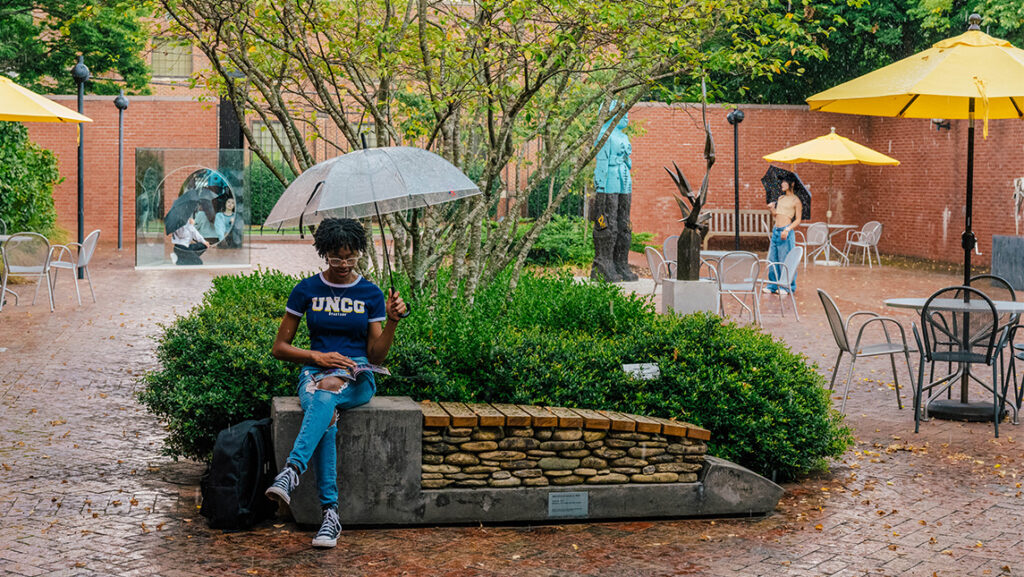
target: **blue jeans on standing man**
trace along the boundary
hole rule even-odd
[[[786,258],[791,250],[795,247],[794,233],[791,230],[784,241],[780,236],[785,227],[779,227],[774,227],[771,235],[770,246],[767,260],[771,262],[785,262]],[[781,268],[774,266],[769,269],[768,277],[771,282],[767,286],[772,293],[778,292],[778,287],[775,281],[779,281],[778,274]],[[792,293],[795,292],[797,271],[795,266],[789,273],[792,277],[789,287],[781,287],[788,290]]]
[[[319,389],[311,392],[306,389],[317,372],[327,370],[316,366],[303,366],[300,373],[298,395],[304,413],[301,427],[287,461],[298,469],[300,474],[305,472],[311,460],[315,466],[321,507],[337,506],[338,500],[337,473],[337,447],[336,442],[337,424],[330,424],[336,412],[365,404],[372,398],[376,391],[373,375],[370,371],[361,373],[355,382],[349,382],[342,390],[335,392]],[[369,361],[364,357],[351,357],[358,364],[365,364]]]

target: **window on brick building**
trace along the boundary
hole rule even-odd
[[[191,75],[193,69],[192,52],[192,45],[182,38],[155,38],[153,44],[151,62],[151,69],[153,77],[187,77]]]
[[[276,162],[284,160],[290,153],[289,144],[283,130],[283,125],[279,122],[275,121],[271,121],[269,125],[261,121],[253,121],[252,128],[253,137],[256,145],[264,151],[270,159]],[[286,150],[282,150],[274,139],[271,129],[279,136]]]

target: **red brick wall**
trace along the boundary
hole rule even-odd
[[[217,104],[197,102],[190,98],[132,96],[124,117],[124,210],[123,225],[124,247],[134,247],[135,229],[135,148],[217,148],[219,144]],[[94,121],[84,125],[85,235],[98,228],[102,231],[101,244],[117,244],[117,224],[118,111],[113,104],[113,96],[86,96],[84,113]],[[73,239],[77,233],[77,150],[76,125],[57,123],[26,123],[31,139],[42,147],[52,150],[58,158],[60,175],[66,179],[57,186],[54,195],[59,225],[71,232]],[[50,96],[52,100],[72,109],[77,109],[76,96]]]
[[[740,126],[740,208],[764,208],[764,193],[759,181],[768,165],[762,156],[829,132],[832,126],[842,135],[901,160],[900,167],[841,166],[833,167],[832,221],[860,225],[872,219],[884,223],[881,252],[956,262],[962,261],[960,234],[964,226],[966,163],[966,121],[952,121],[952,130],[936,131],[928,120],[879,118],[809,112],[804,106],[741,106],[747,116]],[[656,233],[658,241],[679,230],[679,212],[671,196],[674,185],[663,169],[675,160],[696,188],[704,176],[703,141],[699,106],[641,103],[630,112],[630,124],[642,133],[633,136],[633,229]],[[218,144],[217,104],[163,96],[133,97],[125,116],[125,244],[130,247],[134,237],[134,148],[216,148]],[[1024,175],[1024,123],[1012,120],[992,120],[988,139],[982,138],[982,122],[978,122],[975,156],[974,228],[983,254],[975,262],[988,263],[992,234],[1015,234],[1011,197],[1013,179]],[[86,232],[100,227],[104,244],[116,242],[117,185],[117,112],[110,97],[88,96],[85,113],[95,120],[86,126]],[[64,180],[55,193],[60,225],[74,233],[76,226],[77,171],[74,125],[28,123],[31,139],[56,153]],[[726,122],[727,107],[712,106],[707,110],[717,147],[717,161],[712,171],[709,208],[733,207],[733,128]],[[824,220],[828,202],[829,167],[807,163],[794,167],[814,194],[811,221]],[[74,109],[74,96],[56,96],[51,98]]]
[[[769,165],[762,156],[824,134],[834,126],[839,134],[901,160],[900,167],[842,166],[833,167],[832,222],[860,225],[872,219],[884,223],[880,252],[955,262],[963,261],[960,236],[964,226],[966,163],[966,121],[952,121],[952,130],[937,131],[927,119],[892,119],[808,112],[807,107],[742,105],[746,118],[740,125],[740,208],[764,208],[764,192],[759,180]],[[703,138],[699,106],[642,103],[630,111],[630,124],[643,133],[632,137],[634,196],[632,210],[633,230],[655,232],[658,241],[679,231],[679,211],[671,196],[674,186],[663,168],[675,160],[695,188],[704,176]],[[992,120],[987,141],[982,138],[982,124],[979,120],[976,133],[973,226],[983,255],[974,262],[988,263],[992,234],[1015,234],[1012,201],[1012,179],[1024,176],[1024,123],[1012,120]],[[717,149],[717,161],[712,171],[709,208],[733,208],[734,204],[733,161],[733,127],[726,122],[727,107],[710,106],[708,114]],[[813,193],[812,221],[824,220],[828,199],[829,166],[806,163],[794,167]]]

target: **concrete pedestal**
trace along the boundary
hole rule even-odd
[[[659,312],[663,313],[671,311],[681,314],[687,314],[697,312],[706,312],[719,313],[719,297],[718,284],[711,280],[683,281],[672,279],[663,279],[663,295]]]

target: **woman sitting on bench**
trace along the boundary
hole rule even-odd
[[[338,513],[336,411],[348,409],[367,403],[377,391],[372,371],[360,372],[353,381],[350,371],[360,365],[383,363],[391,347],[398,322],[407,309],[398,292],[392,292],[386,301],[380,288],[356,272],[360,254],[366,250],[367,241],[364,227],[357,220],[328,218],[319,225],[314,234],[314,247],[327,265],[321,273],[302,280],[292,291],[271,352],[276,359],[302,364],[297,392],[304,414],[301,427],[285,466],[266,491],[267,496],[286,504],[311,460],[315,461],[316,474],[323,519],[322,525],[312,542],[314,547],[335,547],[341,528]],[[291,345],[299,323],[304,315],[309,330],[311,351]]]

